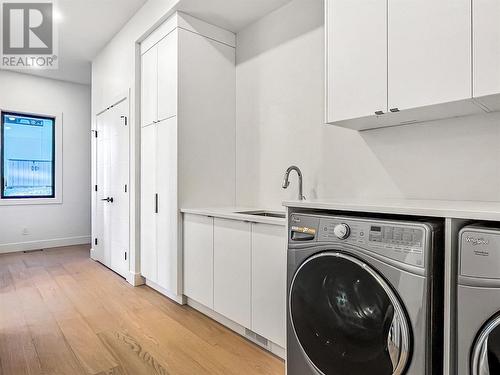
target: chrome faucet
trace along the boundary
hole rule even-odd
[[[303,182],[302,173],[300,169],[296,166],[291,166],[286,170],[282,186],[283,189],[287,189],[290,185],[289,176],[292,171],[296,171],[298,176],[299,182],[299,187],[298,200],[303,200],[307,199],[303,195]]]

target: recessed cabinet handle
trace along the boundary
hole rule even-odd
[[[384,113],[385,112],[378,110],[380,111],[376,111],[375,114],[378,115],[383,115]]]
[[[394,108],[390,109],[390,112],[395,113],[395,112],[399,112],[400,110],[397,108]]]

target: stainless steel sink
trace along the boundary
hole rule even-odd
[[[244,211],[236,212],[240,214],[259,216],[266,217],[279,218],[283,218],[283,220],[286,216],[285,213],[277,212],[273,211],[260,210],[256,211]]]

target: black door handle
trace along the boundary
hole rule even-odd
[[[108,197],[104,199],[101,199],[101,201],[105,201],[109,203],[113,203],[114,199],[112,197]]]

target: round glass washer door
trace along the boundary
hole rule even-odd
[[[477,338],[472,352],[471,375],[493,375],[500,374],[500,314],[499,314],[485,325]]]
[[[410,350],[410,330],[407,318],[402,306],[392,289],[380,275],[364,262],[348,254],[329,251],[308,258],[297,270],[292,281],[289,298],[289,310],[294,332],[303,351],[313,366],[322,375],[401,375],[409,362]]]

